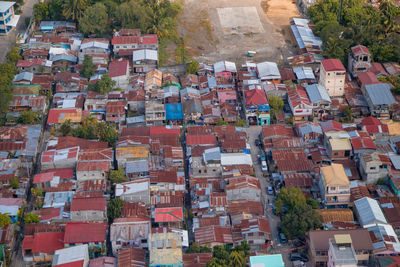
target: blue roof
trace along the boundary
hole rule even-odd
[[[270,254],[272,255],[255,256],[251,256],[250,259],[250,267],[285,267],[282,256],[281,254]]]
[[[374,105],[381,105],[385,104],[388,105],[395,104],[396,102],[390,90],[389,86],[385,83],[380,83],[376,84],[370,84],[365,86],[365,89],[369,97]]]
[[[310,84],[312,85],[307,85],[305,89],[312,104],[318,101],[325,101],[331,103],[331,100],[325,87],[321,85],[317,84]]]
[[[180,103],[170,103],[165,105],[166,113],[166,119],[169,120],[181,120],[183,119],[182,104]]]

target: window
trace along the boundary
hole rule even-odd
[[[330,190],[335,191],[336,189],[336,187],[330,187]]]
[[[334,152],[334,155],[337,156],[338,156],[338,152]]]
[[[350,155],[350,151],[346,150],[348,151],[345,151],[345,156],[349,156]]]
[[[375,170],[377,168],[375,167],[370,167],[370,170]]]

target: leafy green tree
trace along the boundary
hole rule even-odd
[[[313,208],[311,209],[319,209],[320,207],[320,203],[316,200],[312,198],[308,198],[306,201],[306,204],[310,206],[311,207]]]
[[[19,189],[20,186],[19,181],[17,177],[13,177],[10,181],[9,183],[10,183],[11,188],[15,189]]]
[[[235,126],[240,127],[246,127],[246,121],[241,118],[238,118],[237,123],[236,121]]]
[[[235,251],[239,251],[243,252],[245,257],[248,257],[250,254],[250,249],[251,249],[249,244],[248,244],[246,240],[244,240],[240,245],[236,245],[233,250]]]
[[[218,245],[213,247],[213,257],[218,259],[221,261],[219,262],[228,263],[230,259],[229,257],[230,253],[230,252],[227,251],[224,246]]]
[[[198,72],[199,62],[195,60],[192,60],[188,66],[187,65],[186,73],[192,74],[196,74]]]
[[[303,238],[308,231],[314,229],[321,227],[323,222],[322,218],[319,213],[310,206],[306,204],[298,206],[286,213],[282,221],[282,230],[285,235],[290,239],[297,238]]]
[[[123,199],[115,198],[110,200],[107,206],[107,214],[110,221],[112,221],[116,218],[120,217],[124,203]]]
[[[33,8],[34,19],[36,23],[38,23],[43,20],[45,20],[49,18],[50,11],[49,10],[49,3],[47,2],[39,2],[34,5]]]
[[[97,3],[92,6],[88,7],[84,12],[82,17],[79,20],[79,25],[82,32],[86,35],[93,34],[102,35],[107,32],[108,26],[108,15],[106,7],[103,3]]]
[[[285,211],[290,211],[294,209],[295,207],[305,205],[306,203],[306,199],[303,193],[299,187],[283,187],[277,196],[276,203],[276,210],[281,213]]]
[[[11,218],[6,214],[0,214],[0,227],[3,227],[8,225],[11,224]]]
[[[245,266],[245,258],[243,252],[239,251],[233,251],[230,253],[229,260],[229,266],[236,267],[240,267]]]
[[[88,0],[66,0],[68,1],[64,1],[62,13],[63,15],[66,19],[70,19],[74,21],[78,21],[82,16],[84,10],[90,5],[90,1]]]
[[[31,192],[32,194],[35,198],[42,197],[43,195],[43,191],[41,187],[34,187],[36,188],[31,188]]]
[[[38,214],[31,213],[27,213],[26,215],[25,213],[25,217],[24,220],[26,224],[35,223],[39,223],[40,219]]]
[[[284,103],[281,97],[276,96],[274,95],[270,95],[268,98],[270,108],[271,112],[271,113],[276,114],[280,113],[283,109],[284,107]]]
[[[51,20],[64,20],[66,19],[64,15],[63,16],[64,0],[53,0],[48,2],[49,4],[49,16]]]
[[[7,53],[6,57],[8,61],[13,63],[16,64],[18,60],[21,60],[22,58],[22,56],[20,54],[20,48],[16,46],[13,46],[10,52]]]
[[[397,20],[399,15],[400,15],[400,11],[398,7],[397,8],[393,1],[387,0],[380,0],[379,3],[379,10],[382,17],[382,23],[384,26],[384,30],[386,35],[390,33],[395,32],[399,29],[400,26]]]
[[[88,89],[92,91],[95,91],[100,93],[101,94],[105,94],[113,90],[113,88],[115,85],[115,81],[114,81],[110,78],[108,74],[104,74],[101,78],[101,79],[96,82],[95,84],[91,84]]]
[[[216,125],[219,126],[228,125],[228,122],[224,120],[221,118],[220,118],[216,121]]]
[[[224,267],[226,266],[225,262],[224,262],[217,258],[212,258],[206,265],[206,267]]]
[[[111,170],[109,174],[109,178],[112,183],[114,184],[118,184],[129,181],[127,180],[129,179],[125,176],[124,171],[123,169],[120,169],[116,170]]]
[[[82,65],[82,67],[80,71],[81,76],[82,76],[88,79],[95,74],[94,73],[95,66],[93,63],[92,57],[88,55],[85,55],[84,58]]]
[[[188,253],[199,253],[200,251],[200,247],[199,243],[195,242],[194,242],[192,243],[191,243],[187,252]]]
[[[28,110],[21,112],[19,116],[17,121],[18,123],[27,124],[35,124],[40,122],[40,119],[38,113],[34,112],[31,110]]]
[[[351,122],[353,118],[353,113],[351,108],[349,107],[351,106],[346,106],[346,108],[344,110],[345,122]]]
[[[65,121],[64,121],[62,125],[60,126],[59,131],[60,132],[62,136],[68,136],[72,134],[72,125],[73,127],[71,120],[69,119]]]

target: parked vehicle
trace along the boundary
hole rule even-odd
[[[274,193],[274,191],[272,187],[271,186],[267,186],[266,190],[268,195],[273,195]]]
[[[279,232],[279,238],[281,243],[288,243],[288,241],[285,235],[283,235],[285,234],[281,232],[280,234]]]
[[[260,147],[261,146],[261,142],[260,139],[256,138],[258,139],[255,139],[255,145]]]
[[[298,261],[307,262],[308,260],[308,258],[304,255],[299,254],[301,253],[291,253],[290,258],[291,261]]]

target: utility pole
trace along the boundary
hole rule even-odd
[[[343,0],[340,0],[339,12],[338,19],[339,24],[341,24],[342,16],[342,10]]]

